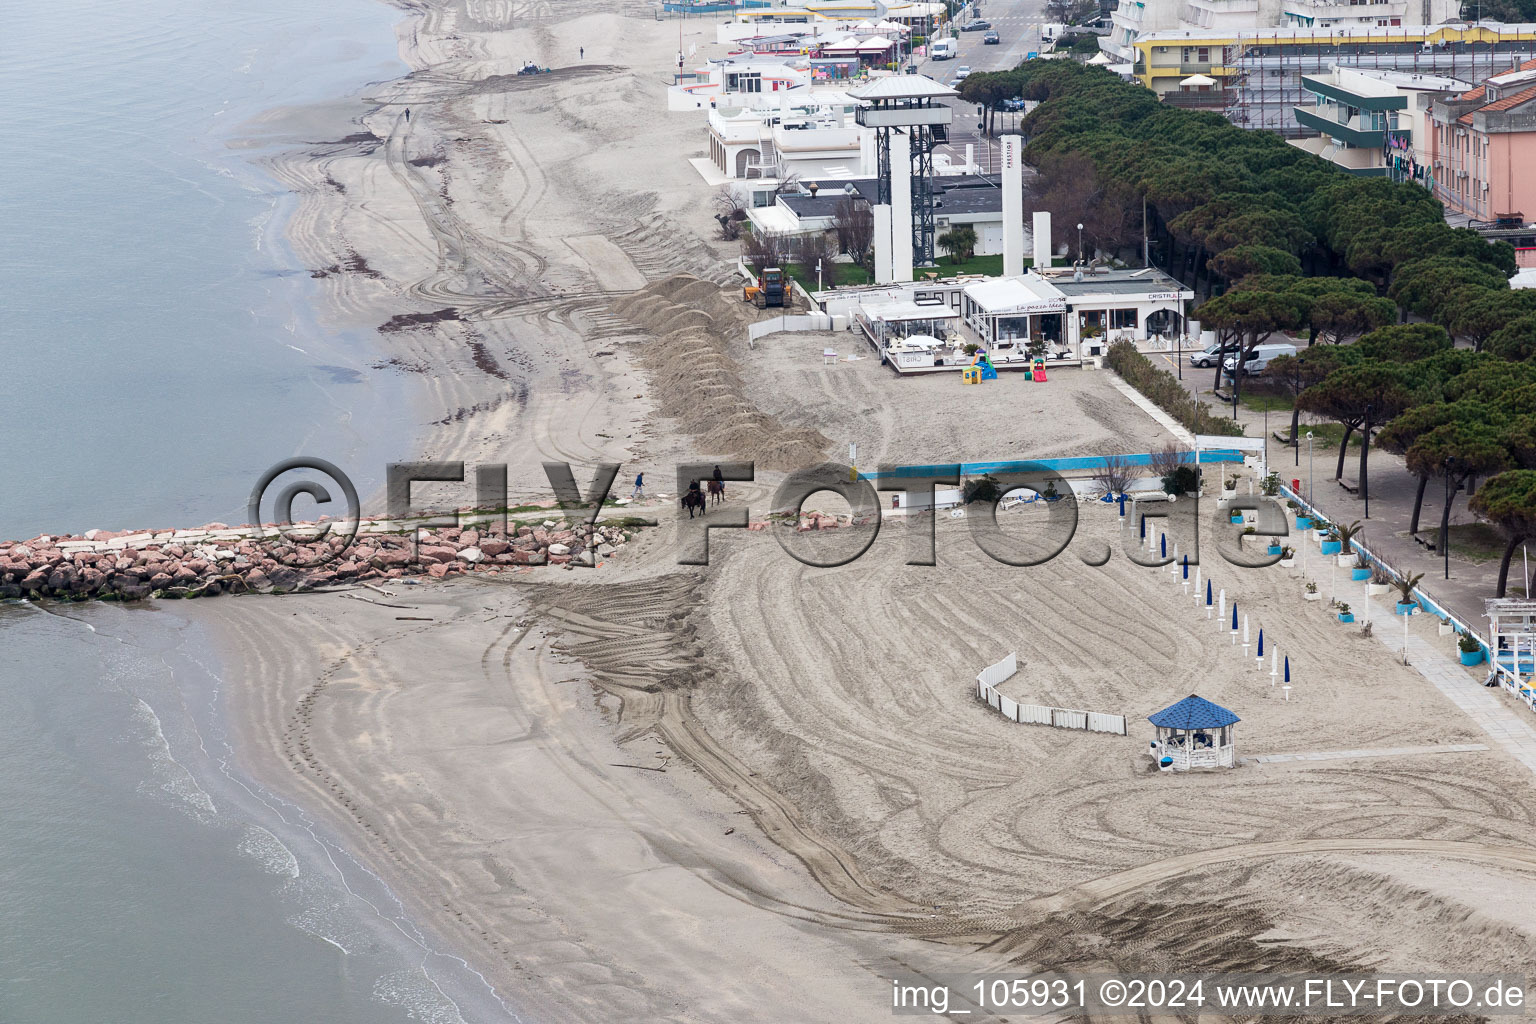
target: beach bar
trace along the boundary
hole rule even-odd
[[[972,361],[963,351],[964,342],[955,329],[960,315],[942,302],[919,303],[908,299],[887,299],[883,301],[860,303],[854,317],[854,322],[880,356],[882,362],[889,365],[899,373],[921,373],[954,370],[964,363]]]
[[[1181,771],[1196,768],[1235,767],[1234,725],[1240,720],[1232,711],[1192,694],[1174,704],[1148,717],[1156,729],[1156,738],[1151,744],[1150,752],[1161,770]]]

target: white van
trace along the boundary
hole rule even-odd
[[[958,52],[957,41],[952,38],[933,40],[930,50],[932,60],[946,60],[955,58]]]
[[[1262,371],[1272,359],[1282,355],[1296,356],[1297,352],[1295,345],[1284,343],[1270,343],[1257,346],[1248,353],[1248,358],[1243,367],[1245,375],[1253,375]],[[1228,377],[1232,376],[1237,363],[1237,355],[1226,357],[1223,363],[1223,370]]]

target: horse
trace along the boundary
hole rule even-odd
[[[706,511],[706,502],[703,492],[696,489],[690,489],[681,496],[681,506],[688,510],[690,520],[694,517],[694,509],[698,508],[698,514],[702,516]]]
[[[723,501],[724,487],[723,482],[712,478],[706,483],[711,505],[717,504]]]

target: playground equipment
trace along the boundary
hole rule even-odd
[[[1046,382],[1047,378],[1044,366],[1044,359],[1037,358],[1032,361],[1031,367],[1025,371],[1026,380],[1038,382]]]
[[[997,380],[997,370],[987,357],[985,350],[978,349],[973,363],[968,366],[962,367],[962,383],[979,383],[985,380]]]
[[[744,286],[743,301],[753,302],[758,308],[785,307],[787,293],[783,270],[777,267],[765,268],[755,284]]]
[[[551,73],[552,69],[545,67],[540,67],[529,61],[525,61],[524,65],[515,73],[519,76],[535,75],[546,73]]]

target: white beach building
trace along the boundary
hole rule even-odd
[[[814,293],[813,297],[825,312],[849,317],[850,329],[860,331],[885,362],[902,374],[956,367],[955,341],[980,345],[998,370],[1028,368],[1036,349],[1052,364],[1087,362],[1103,356],[1109,342],[1123,338],[1143,348],[1162,346],[1154,336],[1181,334],[1187,327],[1183,306],[1194,294],[1156,269],[1079,271],[1072,268],[1055,268],[1008,277],[984,278],[976,276]],[[939,339],[927,355],[909,352],[899,359],[888,339],[914,332],[880,325],[919,319],[913,307],[928,312],[924,320],[939,321],[938,309],[947,311],[945,332],[924,328],[916,332]],[[893,319],[892,309],[905,315]]]

